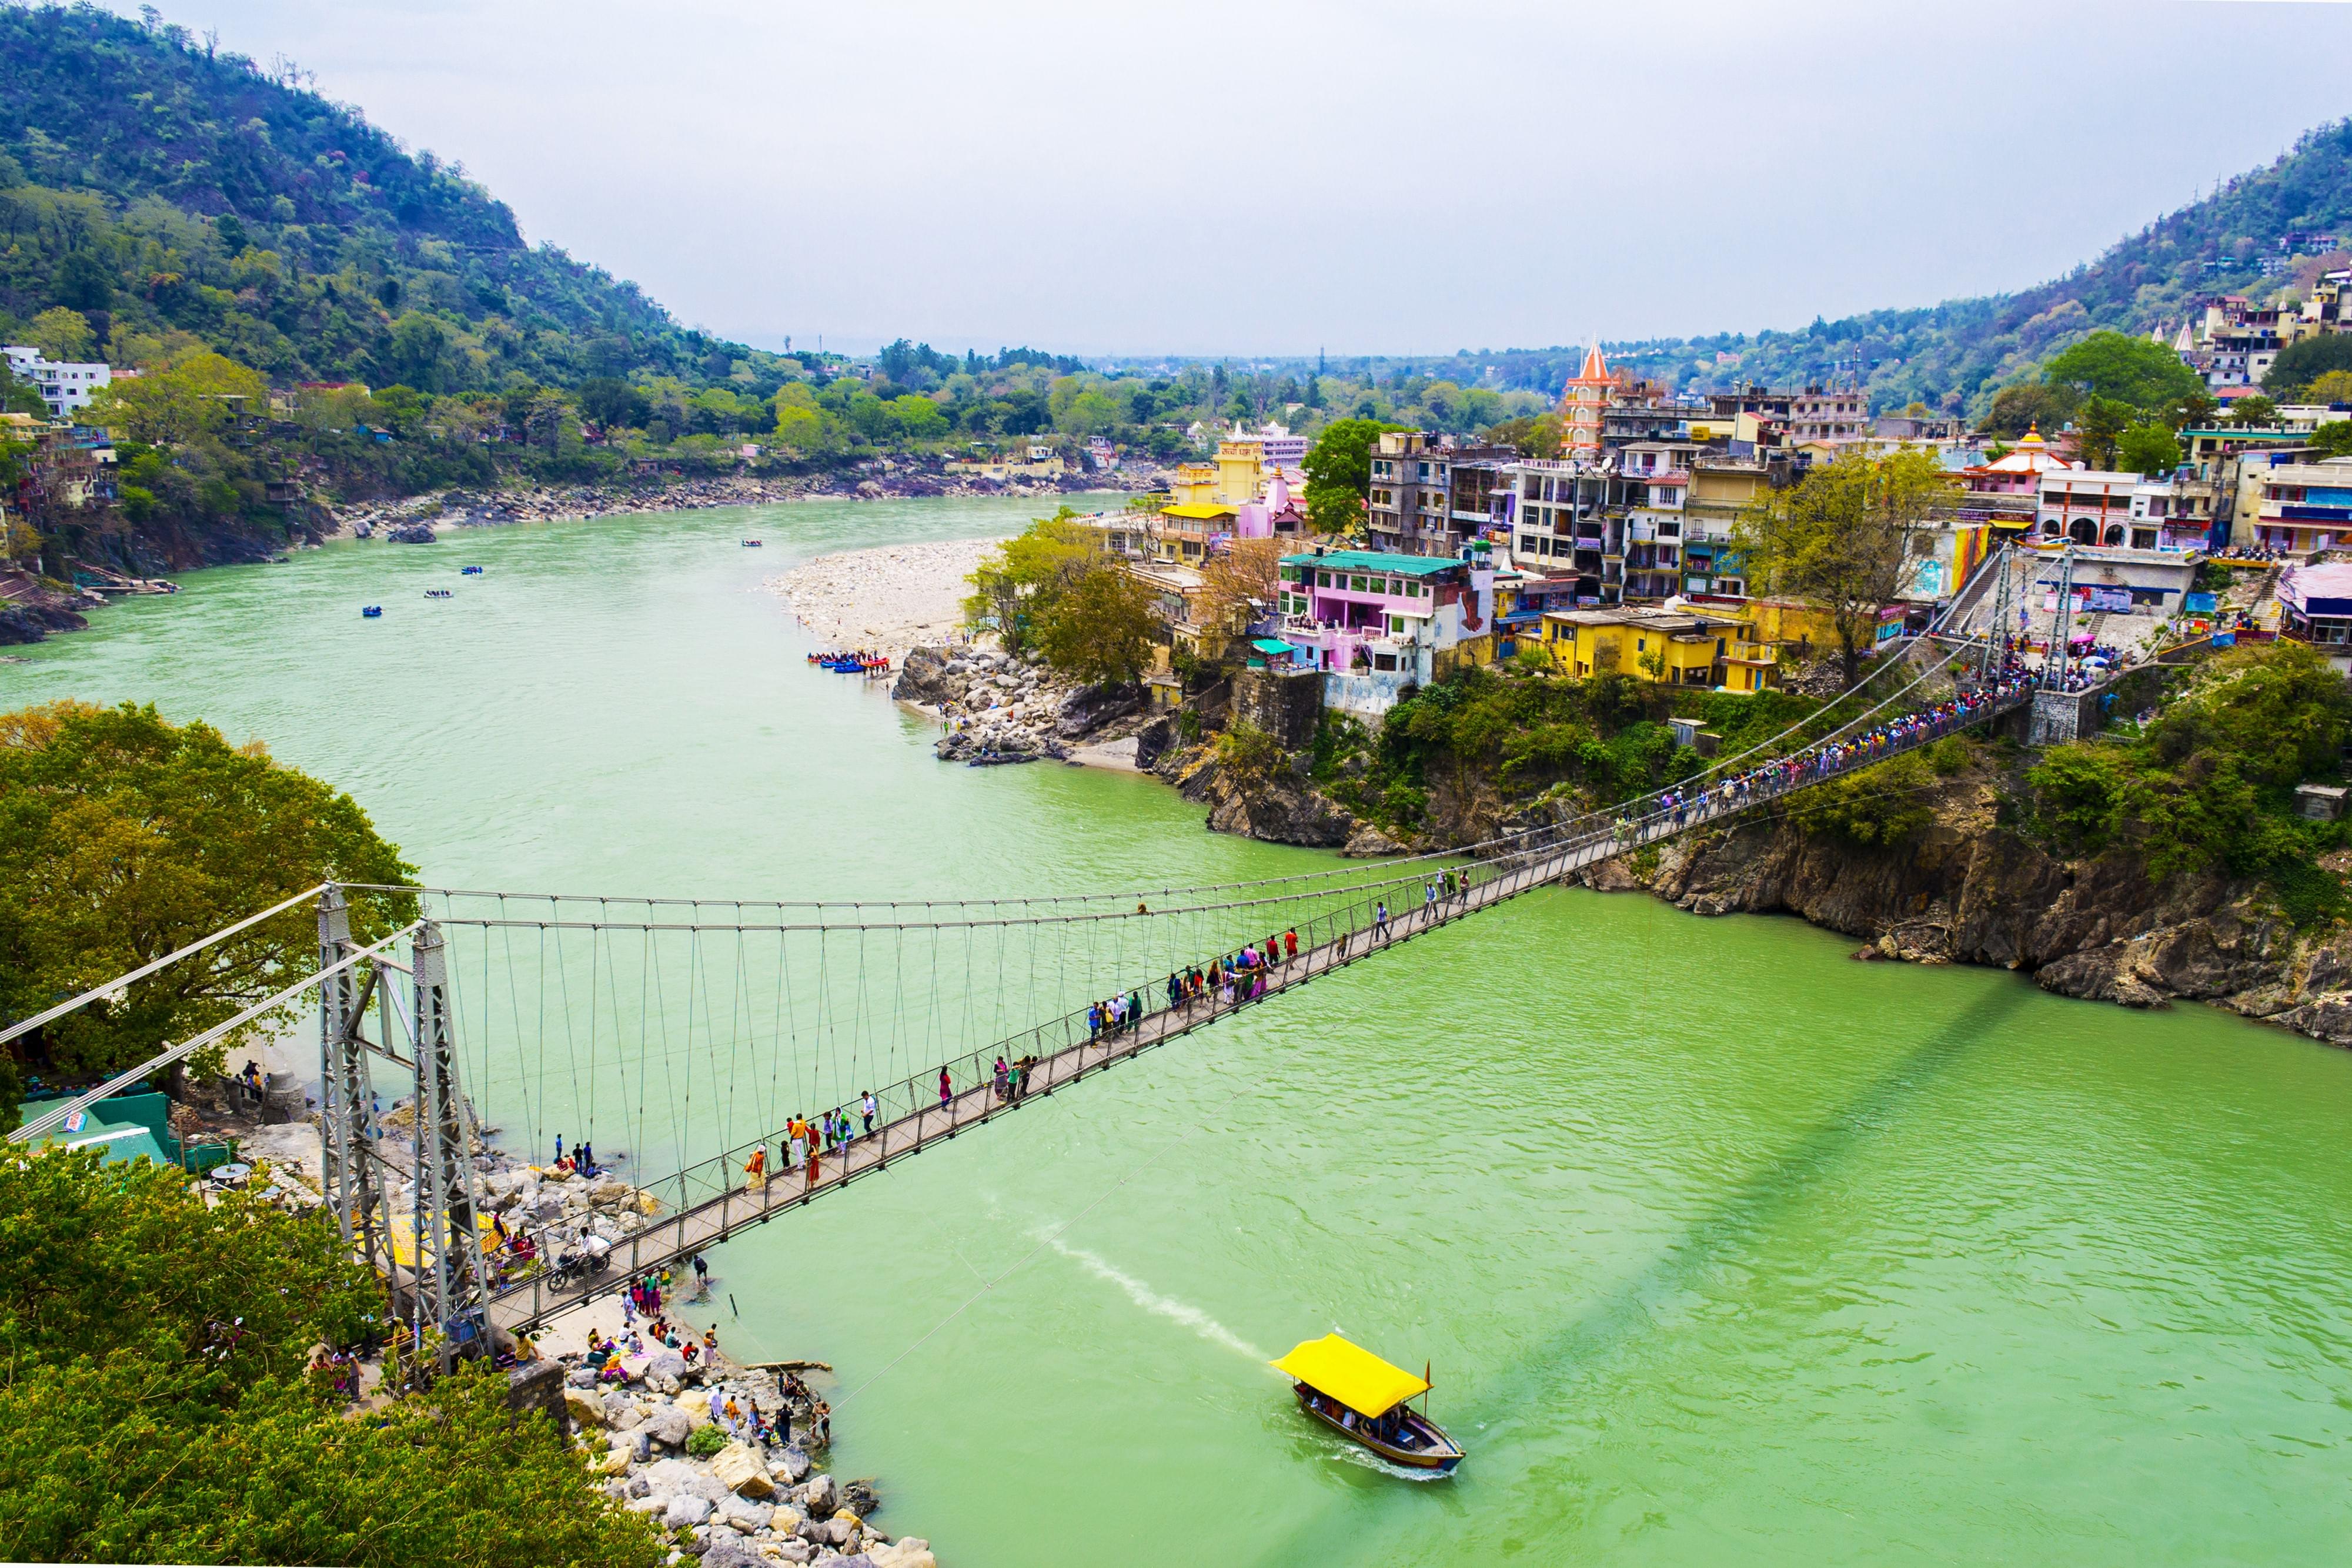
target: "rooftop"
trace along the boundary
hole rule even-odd
[[[1419,577],[1433,577],[1453,570],[1466,567],[1469,563],[1458,558],[1413,556],[1389,552],[1342,549],[1318,553],[1298,554],[1283,557],[1282,564],[1345,571]]]

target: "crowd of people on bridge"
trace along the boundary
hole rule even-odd
[[[1983,721],[1992,709],[2041,686],[2039,679],[2013,660],[1996,681],[1843,737],[1767,761],[1711,784],[1696,782],[1660,792],[1647,813],[1620,815],[1616,831],[1620,841],[1630,842],[1644,830],[1665,822],[1677,829],[1736,810],[1754,801],[1830,779]]]

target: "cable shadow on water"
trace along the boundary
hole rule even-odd
[[[2012,978],[1976,999],[1877,1074],[1866,1087],[1777,1155],[1728,1188],[1648,1266],[1534,1347],[1521,1354],[1482,1387],[1476,1405],[1459,1417],[1488,1445],[1503,1440],[1517,1424],[1516,1415],[1572,1375],[1591,1379],[1599,1363],[1633,1346],[1654,1323],[1656,1308],[1691,1288],[1704,1274],[1811,1197],[1823,1175],[1869,1145],[1895,1111],[1989,1039],[2004,1021],[2030,1002],[2026,981]],[[1394,1521],[1381,1514],[1338,1514],[1328,1506],[1295,1526],[1287,1543],[1262,1555],[1263,1562],[1347,1562],[1394,1542],[1379,1540]],[[1474,1472],[1479,1458],[1474,1448],[1463,1468]]]

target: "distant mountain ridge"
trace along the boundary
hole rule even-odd
[[[1788,387],[1818,382],[1859,364],[1874,408],[1884,413],[1918,401],[1940,411],[1980,414],[2000,386],[2029,377],[2041,362],[2092,330],[2104,328],[2143,333],[2189,316],[2199,297],[2213,293],[2267,294],[2292,281],[2281,265],[2352,245],[2352,120],[2311,130],[2270,165],[2239,175],[2210,194],[2158,220],[2061,278],[2011,293],[1952,300],[1930,307],[1876,310],[1796,329],[1607,343],[1612,363],[1682,388],[1725,388],[1752,382]],[[1555,392],[1576,370],[1580,345],[1390,362],[1462,382]]]
[[[752,350],[682,327],[638,289],[548,246],[527,246],[511,211],[454,165],[409,151],[356,110],[302,89],[290,68],[271,70],[196,41],[181,28],[131,21],[91,7],[5,4],[0,11],[0,311],[21,326],[58,306],[82,310],[101,331],[184,332],[278,379],[403,382],[430,392],[498,387],[518,376],[562,386],[593,376],[673,375],[690,383],[724,381]]]

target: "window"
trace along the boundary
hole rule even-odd
[[[1368,580],[1362,576],[1353,576],[1349,580],[1348,585],[1350,591],[1360,592],[1368,591]]]

